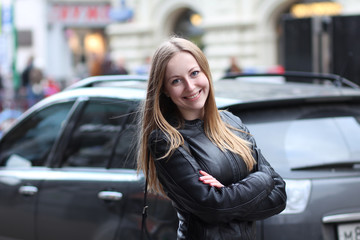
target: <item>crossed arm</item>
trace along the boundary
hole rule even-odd
[[[261,155],[258,170],[242,180],[229,186],[225,186],[202,169],[194,158],[183,147],[179,147],[169,158],[162,159],[161,157],[167,152],[167,141],[165,136],[161,137],[157,133],[155,138],[149,137],[150,149],[155,160],[155,164],[159,180],[170,198],[185,210],[197,216],[206,222],[227,222],[234,219],[241,220],[259,220],[273,215],[282,211],[285,207],[286,198],[284,181],[273,170],[268,164],[262,164],[266,162]],[[260,152],[256,151],[257,159]]]

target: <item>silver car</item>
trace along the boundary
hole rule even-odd
[[[83,80],[59,93],[43,100],[23,114],[0,140],[0,239],[53,240],[139,239],[141,228],[141,217],[143,200],[144,176],[137,173],[135,159],[137,127],[136,123],[138,103],[145,98],[146,77],[134,76],[102,76]],[[272,165],[287,181],[288,206],[281,214],[257,222],[257,240],[291,239],[295,240],[342,239],[360,239],[360,91],[357,86],[346,80],[333,75],[293,74],[288,73],[283,75],[231,76],[215,81],[215,86],[218,108],[230,110],[244,121],[257,141],[265,156]],[[176,239],[177,218],[169,200],[150,194],[147,227],[153,239]],[[317,83],[298,83],[303,78]],[[343,87],[342,83],[348,83],[349,87]]]

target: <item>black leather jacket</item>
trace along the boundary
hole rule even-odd
[[[155,164],[158,177],[167,195],[171,199],[179,217],[178,239],[210,240],[255,239],[255,226],[254,221],[266,218],[279,213],[285,208],[286,203],[285,182],[273,169],[265,159],[257,147],[254,139],[250,134],[234,131],[238,135],[252,143],[253,155],[257,163],[253,171],[249,172],[241,157],[229,151],[223,152],[205,136],[201,119],[200,120],[186,121],[184,127],[179,130],[186,142],[185,146],[177,148],[169,158],[160,159],[168,150],[168,141],[165,134],[158,130],[153,131],[149,137],[149,144],[150,152],[155,159]],[[200,170],[204,170],[222,183],[225,187],[219,189],[205,184],[199,181]],[[239,118],[225,111],[220,113],[223,120],[233,126],[246,132],[248,131]]]

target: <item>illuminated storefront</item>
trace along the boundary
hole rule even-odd
[[[296,4],[291,7],[291,14],[295,17],[300,18],[318,16],[327,16],[338,15],[342,13],[342,6],[340,3],[332,2],[315,2],[311,3],[302,3]]]
[[[51,55],[49,60],[56,65],[58,59],[62,59],[63,63],[56,69],[52,70],[62,72],[64,68],[69,70],[67,71],[73,75],[69,77],[81,78],[91,75],[97,75],[101,74],[99,68],[108,51],[107,40],[104,30],[107,25],[111,23],[110,14],[111,7],[109,3],[100,2],[96,3],[62,3],[58,2],[49,4],[48,9],[48,17],[49,29],[48,36],[55,41],[60,41],[57,49],[50,47]]]
[[[24,69],[28,58],[34,55],[37,65],[42,69],[51,77],[67,84],[78,79],[92,74],[92,66],[98,65],[109,53],[108,40],[105,30],[108,25],[115,21],[125,21],[132,17],[131,11],[127,11],[125,16],[121,10],[122,15],[122,19],[119,19],[118,8],[109,0],[87,0],[67,1],[63,0],[49,1],[27,0],[25,1],[15,1],[15,15],[17,34],[19,36],[18,53],[18,61],[17,68],[19,73]],[[117,20],[112,16],[116,13]]]

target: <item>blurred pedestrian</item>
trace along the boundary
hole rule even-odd
[[[117,74],[121,75],[125,75],[128,74],[128,71],[125,65],[125,59],[121,57],[119,57],[113,66],[112,70],[112,74],[117,75]]]
[[[253,137],[239,118],[227,111],[218,111],[215,101],[214,92],[208,61],[202,51],[194,44],[187,40],[180,38],[172,38],[157,49],[154,55],[149,77],[146,99],[142,109],[140,151],[138,161],[138,169],[145,173],[150,190],[163,194],[171,199],[179,217],[178,239],[195,239],[199,240],[220,239],[234,239],[251,240],[255,239],[255,221],[263,219],[279,213],[285,208],[286,201],[285,182],[273,169],[266,160],[257,146]]]
[[[26,109],[31,106],[32,98],[32,88],[31,84],[30,75],[31,72],[34,67],[34,56],[30,56],[27,61],[27,63],[21,75],[21,81],[20,88],[17,94],[18,96],[18,101],[21,101],[17,104],[21,106],[22,106],[23,109]]]
[[[44,97],[44,85],[43,87],[44,79],[44,75],[42,69],[41,69],[37,67],[33,67],[30,72],[29,77],[30,84],[30,88],[28,88],[27,97],[28,103],[28,107],[30,107],[39,101]]]
[[[111,60],[110,56],[105,56],[105,57],[101,65],[102,76],[103,75],[112,75],[114,71],[113,68],[114,70],[114,65],[112,60]]]
[[[128,74],[128,71],[125,66],[125,61],[123,58],[119,58],[115,63],[110,57],[111,56],[106,56],[103,61],[102,66],[102,74],[105,75],[123,75]]]
[[[43,82],[43,91],[44,97],[47,97],[59,92],[61,89],[58,83],[53,79],[49,77],[47,77]]]
[[[143,75],[148,75],[150,70],[151,62],[151,57],[149,56],[147,56],[144,61],[144,63],[139,66],[135,69],[136,74]]]
[[[30,73],[32,69],[34,66],[34,57],[32,56],[31,55],[28,59],[26,66],[21,75],[21,86],[24,87],[28,87],[30,84]]]
[[[89,76],[89,71],[86,60],[86,57],[83,53],[80,58],[80,61],[76,63],[75,70],[76,78],[79,80],[85,78]]]
[[[102,70],[102,61],[100,57],[96,54],[94,52],[91,56],[90,54],[89,65],[89,70],[90,76],[97,76],[102,75],[103,71]]]
[[[239,65],[237,61],[236,56],[235,58],[234,56],[230,58],[230,66],[226,69],[225,74],[227,75],[238,74],[242,73],[242,70]]]

